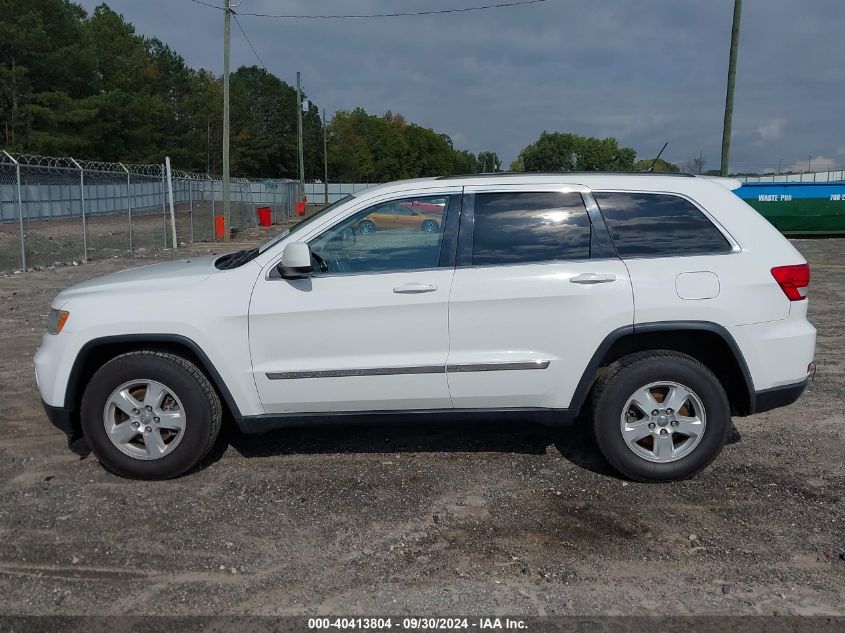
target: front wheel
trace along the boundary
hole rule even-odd
[[[80,413],[83,433],[98,460],[108,469],[122,476],[141,479],[166,479],[180,475],[195,466],[211,449],[220,431],[222,414],[219,398],[206,376],[192,363],[176,355],[150,351],[138,351],[121,355],[104,364],[90,379],[83,396]]]
[[[668,351],[634,353],[615,362],[597,382],[593,391],[594,428],[598,444],[607,461],[621,473],[636,481],[672,481],[692,477],[709,465],[719,454],[726,440],[730,427],[730,408],[724,389],[714,374],[706,367],[689,356]]]

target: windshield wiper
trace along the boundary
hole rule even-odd
[[[218,269],[231,269],[236,268],[251,260],[259,254],[259,248],[254,248],[252,249],[247,249],[235,252],[216,261],[216,265]]]

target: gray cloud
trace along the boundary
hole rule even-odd
[[[599,0],[592,2],[553,0],[544,4],[472,13],[372,20],[276,20],[241,15],[240,20],[268,68],[290,84],[300,69],[308,96],[327,111],[361,106],[377,114],[390,109],[416,122],[450,134],[460,148],[497,151],[506,163],[545,129],[615,137],[644,156],[653,155],[669,140],[666,158],[681,163],[703,152],[709,169],[718,167],[732,0]],[[742,171],[798,162],[808,154],[837,157],[841,165],[845,124],[841,113],[845,87],[845,9],[840,0],[790,1],[745,2],[740,47],[731,168]],[[140,33],[161,38],[182,54],[191,65],[222,71],[222,13],[184,0],[111,0],[109,4],[134,24]],[[361,13],[471,6],[474,0],[406,0],[305,1],[243,0],[239,11],[266,13]],[[233,24],[233,65],[257,63],[240,33]],[[100,0],[83,0],[82,5],[91,11]]]

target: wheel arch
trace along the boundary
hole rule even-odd
[[[124,353],[142,350],[149,350],[167,352],[180,356],[192,362],[203,372],[213,385],[228,411],[236,422],[242,417],[235,401],[224,381],[211,361],[199,345],[187,337],[173,334],[135,334],[100,337],[87,342],[80,350],[71,369],[65,392],[64,407],[71,412],[72,423],[75,430],[80,431],[79,407],[85,386],[90,378],[103,364]]]
[[[637,352],[660,349],[682,353],[696,359],[714,372],[728,395],[732,414],[742,416],[754,413],[756,406],[756,395],[751,375],[740,348],[728,330],[719,324],[705,321],[667,321],[663,322],[641,323],[620,328],[610,333],[601,343],[584,372],[575,390],[570,407],[574,411],[579,411],[586,401],[588,394],[601,370],[624,356]]]

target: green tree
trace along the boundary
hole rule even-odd
[[[336,112],[329,126],[332,137],[328,152],[330,179],[337,181],[375,182],[425,176],[446,175],[454,173],[475,173],[477,169],[476,157],[467,151],[454,151],[451,139],[447,136],[408,122],[403,116],[389,111],[383,116],[370,115],[360,107],[350,112],[342,111]]]
[[[477,162],[480,172],[493,172],[500,171],[501,167],[501,163],[496,152],[490,151],[483,151],[478,154],[477,158]]]
[[[232,161],[232,172],[245,174],[258,173],[295,177],[298,173],[296,131],[296,96],[289,86],[265,70],[255,66],[237,68],[230,78],[231,95],[230,110]]]
[[[405,173],[414,177],[446,175],[451,173],[453,165],[453,157],[454,151],[442,137],[431,130],[415,125],[405,125],[401,131],[405,141]]]
[[[90,144],[88,155],[100,160],[123,160],[136,162],[161,161],[163,153],[159,148],[163,138],[159,128],[166,114],[164,103],[155,95],[154,87],[158,73],[143,38],[135,34],[134,27],[105,5],[99,5],[83,26],[82,35],[87,44],[87,50],[94,67],[94,74],[90,89],[97,116],[85,126],[85,132]]]
[[[162,153],[169,156],[175,164],[188,169],[203,170],[206,162],[205,149],[208,123],[213,105],[207,98],[207,76],[189,67],[181,56],[159,40],[147,40],[147,49],[155,70],[155,75],[151,93],[161,117],[156,126],[160,140],[158,146],[150,149],[160,158]],[[222,118],[222,103],[220,113]]]
[[[14,150],[52,155],[73,155],[89,159],[134,162],[161,162],[167,154],[178,168],[222,172],[222,81],[211,72],[190,68],[180,54],[160,40],[139,35],[125,18],[102,3],[89,15],[70,0],[0,0],[3,16],[0,26],[0,118],[3,124],[3,147]],[[370,115],[362,109],[336,113],[330,124],[321,120],[317,105],[308,101],[302,114],[305,179],[323,178],[323,132],[330,131],[329,158],[331,180],[381,181],[419,176],[478,172],[480,157],[456,149],[448,136],[409,122],[401,114]],[[252,66],[238,68],[231,76],[231,124],[232,174],[251,176],[298,177],[296,92],[290,85],[260,67]],[[496,168],[499,159],[492,151],[481,154],[481,168]]]
[[[659,157],[656,161],[653,159],[642,159],[636,162],[633,167],[633,171],[649,171],[669,173],[676,173],[680,171],[678,166]]]
[[[373,171],[373,159],[368,146],[359,130],[355,120],[366,114],[362,109],[351,112],[339,111],[335,113],[328,128],[331,134],[332,140],[328,147],[329,179],[335,181],[359,182],[368,180]]]
[[[466,150],[453,150],[452,166],[451,173],[454,174],[473,174],[478,173],[479,170],[477,156],[474,154]]]
[[[12,149],[37,152],[69,146],[84,147],[85,139],[79,125],[93,117],[92,107],[88,101],[92,69],[81,34],[82,21],[86,15],[80,7],[65,0],[18,0],[3,2],[0,6],[0,114],[4,127],[4,145]]]
[[[617,140],[611,137],[602,139],[581,136],[573,133],[543,132],[538,140],[521,151],[518,158],[525,171],[632,171],[637,152],[630,148],[619,147]]]

